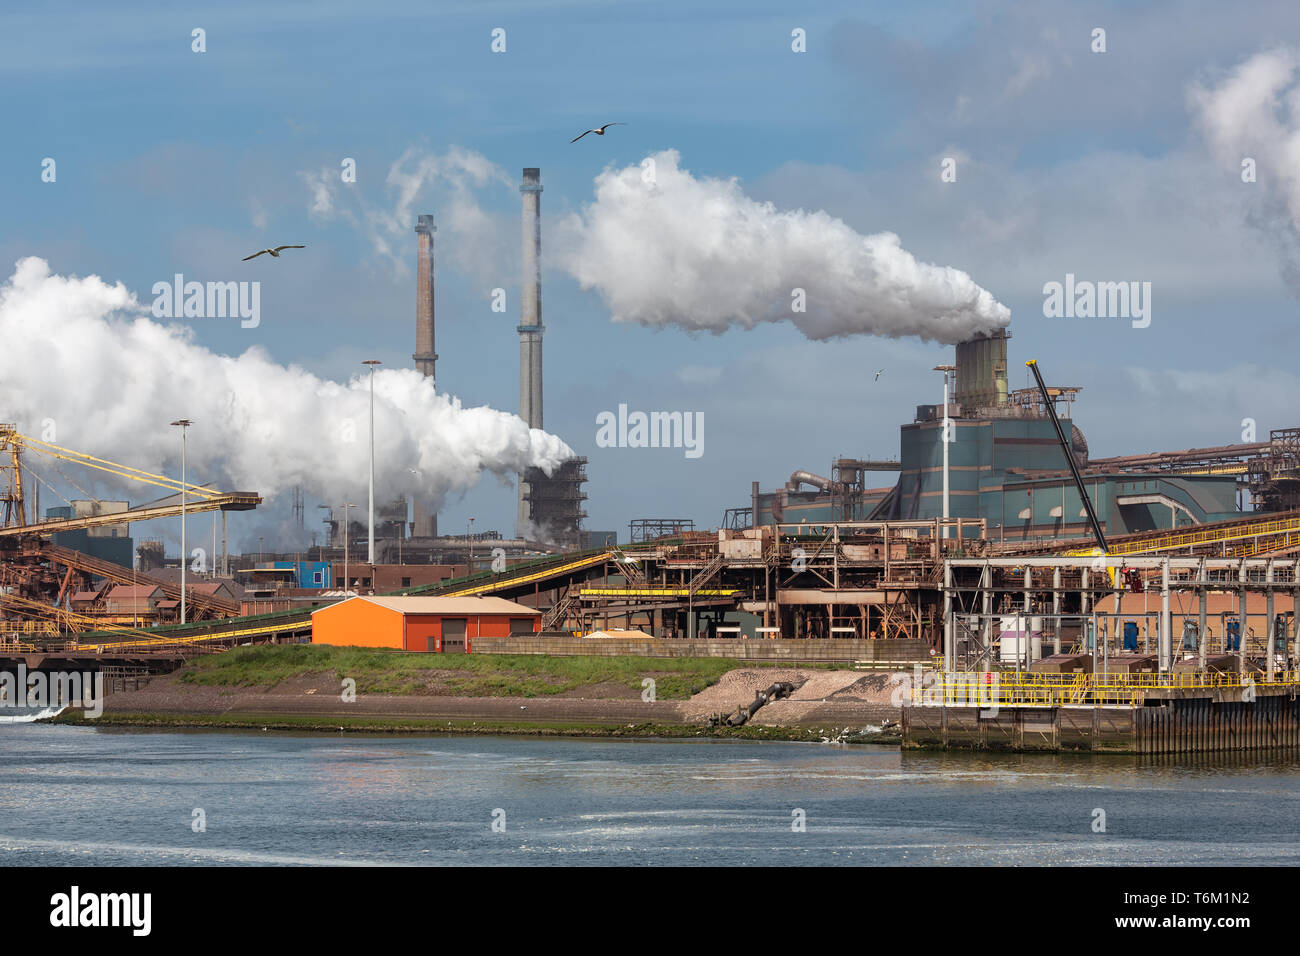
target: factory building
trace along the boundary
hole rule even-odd
[[[533,634],[541,629],[541,612],[522,604],[495,597],[389,597],[368,596],[353,598],[312,612],[312,642],[325,645],[377,647],[436,653],[472,653],[474,640],[479,637],[507,637],[513,634]]]
[[[979,518],[985,521],[990,539],[1004,541],[1090,537],[1086,515],[1040,392],[1036,389],[1008,389],[1007,331],[999,330],[956,346],[955,385],[948,408],[950,438],[948,444],[949,515],[954,518]],[[776,492],[751,491],[751,524],[881,520],[924,520],[943,516],[944,406],[918,405],[914,420],[901,426],[897,462],[838,459],[830,478],[799,470]],[[1194,525],[1238,516],[1236,469],[1200,467],[1188,452],[1175,454],[1159,468],[1142,468],[1146,462],[1121,459],[1090,460],[1088,442],[1070,415],[1079,387],[1050,387],[1048,391],[1107,536]],[[897,469],[897,482],[889,487],[869,487],[865,478],[872,470]],[[1255,445],[1206,450],[1229,458],[1248,453]]]

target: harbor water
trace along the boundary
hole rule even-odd
[[[641,741],[514,737],[305,735],[249,732],[152,732],[17,724],[0,727],[0,861],[7,865],[292,865],[296,864],[563,865],[1185,864],[1248,866],[1295,864],[1300,854],[1300,759],[1217,756],[1183,760],[1110,756],[900,752],[897,748],[721,741]]]

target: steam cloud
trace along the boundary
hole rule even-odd
[[[1011,312],[961,270],[920,262],[903,248],[893,232],[863,236],[826,212],[784,211],[746,196],[735,179],[698,178],[679,166],[679,153],[670,149],[651,156],[646,164],[602,172],[595,181],[595,202],[562,222],[559,232],[560,264],[586,289],[596,288],[617,320],[719,333],[733,325],[751,328],[759,323],[791,320],[809,339],[820,340],[862,333],[894,337],[911,335],[950,344],[1008,325]],[[806,289],[807,312],[792,312],[792,289]]]
[[[30,256],[19,261],[11,278],[0,289],[0,360],[0,420],[17,422],[20,430],[40,438],[45,420],[54,420],[57,444],[178,478],[180,436],[167,423],[182,416],[193,419],[187,450],[190,481],[215,480],[227,490],[254,490],[269,498],[292,485],[336,503],[365,491],[369,466],[369,379],[361,377],[346,385],[322,379],[298,367],[278,365],[259,347],[233,358],[195,345],[190,328],[153,322],[123,284],[109,285],[96,276],[74,278],[52,275],[46,261]],[[517,416],[486,407],[464,408],[457,399],[436,393],[430,381],[414,370],[385,369],[374,374],[377,495],[420,493],[436,509],[448,494],[469,489],[485,470],[504,476],[534,464],[548,472],[573,453],[559,438],[528,426]],[[153,497],[136,485],[127,490],[134,501]],[[33,455],[31,465],[41,473],[41,459]]]
[[[1255,159],[1258,179],[1250,188],[1258,191],[1259,203],[1248,215],[1248,220],[1274,241],[1282,258],[1282,274],[1295,293],[1300,295],[1300,76],[1300,53],[1285,47],[1259,53],[1237,66],[1216,85],[1193,85],[1188,96],[1213,154],[1219,161],[1240,171],[1244,159]]]
[[[430,201],[430,194],[436,194],[439,259],[484,282],[489,275],[498,283],[497,263],[513,246],[504,242],[503,221],[499,222],[480,207],[475,192],[491,185],[510,190],[514,187],[505,171],[474,150],[453,146],[439,155],[417,147],[408,148],[391,164],[384,183],[391,203],[368,202],[354,185],[343,185],[337,169],[326,168],[298,173],[311,195],[307,214],[316,221],[344,220],[364,235],[376,257],[390,263],[396,275],[408,274],[413,256],[412,230],[416,220],[416,203]]]

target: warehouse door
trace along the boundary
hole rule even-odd
[[[442,623],[443,653],[466,653],[466,637],[467,619],[455,619],[443,618]]]

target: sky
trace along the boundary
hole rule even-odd
[[[455,431],[487,420],[458,416],[456,405],[517,413],[521,168],[542,169],[545,432],[590,460],[586,528],[621,532],[633,518],[688,518],[704,529],[799,469],[825,474],[836,456],[895,457],[899,425],[943,394],[937,366],[953,359],[944,329],[1009,321],[1012,388],[1031,384],[1022,362],[1036,358],[1050,383],[1083,387],[1073,413],[1095,457],[1229,443],[1294,424],[1300,248],[1300,8],[1288,3],[965,3],[583,2],[56,3],[0,12],[0,282],[12,286],[18,260],[39,257],[52,275],[120,283],[147,317],[155,283],[173,278],[261,283],[257,327],[228,318],[153,318],[173,331],[104,358],[105,374],[88,376],[69,355],[91,340],[71,326],[72,299],[6,331],[0,346],[0,419],[57,420],[59,444],[178,475],[178,444],[166,423],[187,416],[197,478],[259,480],[271,496],[261,513],[231,520],[236,549],[269,534],[287,550],[304,545],[287,524],[287,483],[306,477],[310,530],[320,502],[364,501],[364,446],[315,442],[342,414],[327,383],[359,385],[363,359],[409,369],[414,348],[415,215],[436,216],[438,399],[385,385],[381,495],[403,491],[397,476],[459,463],[442,485],[441,530],[515,530],[510,457],[541,446],[493,416],[507,450]],[[597,418],[620,407],[703,416],[703,450],[601,446]],[[1076,280],[1150,283],[1150,319],[1046,316],[1045,286]],[[290,416],[303,450],[268,432],[257,462],[228,421],[232,408]],[[265,372],[238,379],[258,401],[240,407],[216,369],[252,351]],[[652,203],[637,189],[647,159],[659,173]],[[292,243],[308,248],[241,262],[261,247]],[[790,289],[808,286],[808,313],[790,314]],[[303,466],[265,464],[281,446]],[[446,435],[429,444],[435,402]],[[570,143],[589,126],[626,123]]]

